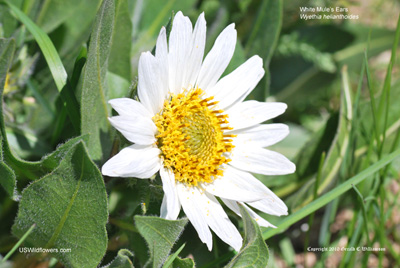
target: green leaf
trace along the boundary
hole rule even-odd
[[[81,136],[73,138],[58,146],[56,150],[50,154],[44,157],[43,158],[40,162],[41,167],[44,172],[50,172],[54,169],[57,168],[60,163],[71,149],[77,145],[79,143],[86,142],[88,138],[88,135],[83,135],[85,136]]]
[[[130,60],[132,33],[132,23],[130,17],[128,4],[128,0],[116,0],[115,19],[115,25],[112,38],[112,45],[110,54],[109,65],[109,71],[127,80],[127,81],[131,81],[131,64]]]
[[[104,0],[97,14],[90,40],[88,51],[86,64],[83,77],[82,93],[81,98],[81,128],[82,134],[90,134],[88,142],[88,148],[90,156],[95,160],[102,160],[104,154],[108,156],[111,149],[110,125],[107,119],[108,111],[106,100],[107,92],[107,82],[106,77],[108,65],[108,61],[111,48],[111,43],[114,24],[115,3],[114,0]]]
[[[193,259],[189,258],[182,259],[178,257],[173,261],[172,266],[168,266],[171,268],[193,268],[195,267],[195,263],[194,263]]]
[[[18,214],[12,229],[16,236],[21,237],[32,224],[36,223],[36,227],[27,239],[27,243],[36,247],[49,248],[54,248],[59,251],[54,253],[55,257],[68,267],[97,267],[107,249],[107,235],[105,226],[108,218],[107,205],[107,197],[102,176],[95,164],[91,161],[82,142],[78,143],[72,147],[54,171],[29,185],[22,193]],[[71,252],[65,253],[60,252],[60,249],[71,249]]]
[[[134,268],[133,264],[130,258],[134,257],[134,254],[128,250],[126,249],[120,249],[116,258],[109,264],[103,267],[104,268]]]
[[[150,216],[140,216],[136,215],[134,219],[135,219],[135,224],[139,232],[144,238],[149,246],[151,258],[150,260],[153,264],[153,267],[160,267],[165,262],[172,247],[180,235],[188,221],[186,218],[177,220],[166,220],[158,217]]]
[[[13,13],[16,18],[22,22],[31,33],[34,37],[40,48],[45,58],[58,90],[63,100],[64,104],[67,108],[68,114],[71,121],[76,131],[79,132],[79,105],[74,94],[71,89],[67,83],[67,74],[65,69],[58,54],[58,53],[48,35],[40,28],[26,15],[18,8],[9,2],[5,1]]]
[[[239,204],[241,214],[243,218],[245,234],[243,245],[239,253],[227,264],[226,268],[233,267],[266,267],[268,262],[269,256],[269,252],[261,233],[260,228],[257,222],[253,219],[252,219],[247,210],[243,205]]]
[[[0,39],[0,112],[1,110],[0,119],[0,184],[11,198],[14,198],[14,190],[16,186],[16,179],[15,175],[13,171],[4,161],[3,150],[6,150],[6,153],[10,153],[7,151],[9,150],[8,145],[4,122],[2,111],[3,111],[3,95],[7,74],[10,67],[15,48],[15,43],[13,39]]]
[[[78,143],[85,141],[86,143],[88,135],[73,138],[69,140],[63,144],[59,145],[57,149],[48,155],[44,156],[40,161],[34,162],[30,162],[17,158],[11,154],[10,150],[7,146],[3,147],[6,149],[7,155],[6,161],[8,161],[8,165],[15,173],[17,179],[21,177],[28,178],[32,180],[35,180],[51,172],[58,166],[60,162],[66,155],[68,151]]]

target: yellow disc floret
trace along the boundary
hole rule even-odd
[[[158,129],[157,140],[157,144],[161,152],[165,167],[173,171],[175,175],[175,179],[186,184],[194,186],[201,182],[211,182],[223,173],[222,165],[230,161],[225,154],[231,151],[233,147],[231,138],[236,136],[229,134],[224,134],[224,130],[232,129],[228,127],[227,115],[222,113],[225,111],[215,109],[217,102],[211,102],[214,97],[203,98],[204,93],[201,89],[197,88],[176,95],[172,94],[164,103],[163,108],[160,113],[156,114],[153,119]]]

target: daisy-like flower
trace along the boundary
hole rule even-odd
[[[165,27],[162,28],[158,37],[154,56],[149,52],[142,53],[139,60],[138,77],[138,95],[140,102],[126,98],[115,99],[108,101],[119,115],[109,118],[111,124],[134,144],[123,149],[103,165],[102,172],[105,176],[124,177],[149,178],[159,171],[163,186],[164,196],[161,208],[161,217],[172,220],[176,219],[182,208],[208,249],[212,250],[212,236],[210,228],[226,243],[238,251],[242,244],[242,237],[228,217],[216,196],[233,211],[240,215],[238,202],[243,204],[260,226],[275,227],[255,213],[250,207],[272,215],[287,215],[287,207],[276,195],[249,172],[270,175],[288,174],[295,172],[295,165],[282,155],[264,148],[281,140],[290,132],[285,124],[260,124],[283,113],[287,106],[283,103],[268,103],[244,100],[255,87],[265,73],[260,56],[253,56],[231,73],[220,79],[232,57],[236,43],[236,31],[233,24],[227,26],[217,38],[213,47],[203,60],[206,35],[206,22],[202,13],[199,17],[194,28],[188,18],[178,11],[174,19],[168,45]]]

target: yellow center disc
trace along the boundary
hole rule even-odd
[[[198,88],[175,95],[171,95],[169,99],[164,102],[163,108],[160,113],[156,114],[153,119],[158,129],[157,144],[161,152],[165,167],[168,168],[174,172],[176,180],[190,185],[195,186],[200,182],[211,182],[223,173],[221,165],[229,162],[231,160],[226,157],[226,153],[231,151],[233,147],[231,138],[237,135],[224,134],[224,130],[232,129],[228,127],[227,115],[223,115],[224,110],[219,110],[213,109],[218,102],[210,102],[214,97],[203,99],[204,92]]]

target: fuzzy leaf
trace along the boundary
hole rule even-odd
[[[178,257],[173,261],[172,266],[169,267],[172,268],[194,268],[195,266],[193,259],[189,258],[182,259]]]
[[[260,228],[256,221],[251,218],[245,207],[239,204],[241,214],[243,218],[245,234],[243,245],[240,251],[228,264],[225,268],[236,267],[267,267],[269,256],[269,252],[261,233]]]
[[[82,134],[90,134],[88,141],[88,150],[90,155],[93,159],[98,161],[102,159],[104,155],[108,155],[111,148],[110,126],[107,119],[108,113],[106,100],[107,92],[107,81],[106,76],[108,65],[108,61],[111,48],[111,43],[114,24],[115,3],[114,0],[104,0],[97,14],[90,40],[86,64],[83,77],[82,93],[81,98],[81,128]]]
[[[56,150],[42,159],[40,165],[41,165],[44,172],[49,173],[59,165],[61,160],[66,156],[70,149],[77,145],[79,143],[86,142],[88,137],[88,135],[84,135],[86,136],[81,136],[73,138],[58,146]]]
[[[108,265],[103,267],[104,268],[134,268],[133,264],[130,258],[131,258],[135,255],[133,253],[126,249],[120,249],[118,252],[118,254],[114,260]]]
[[[175,242],[178,238],[183,230],[188,221],[186,218],[177,220],[166,220],[158,217],[150,216],[135,216],[135,224],[139,232],[144,238],[149,246],[151,258],[154,267],[160,267],[165,261],[168,256],[171,249]]]
[[[101,173],[96,166],[90,159],[83,143],[79,142],[70,149],[58,167],[51,173],[29,185],[22,193],[18,214],[12,230],[16,236],[21,237],[35,222],[37,226],[25,242],[36,247],[59,249],[54,253],[55,257],[68,267],[97,267],[107,249],[107,235],[105,226],[108,218],[107,205],[107,197]],[[72,250],[68,254],[59,252],[61,248]]]

